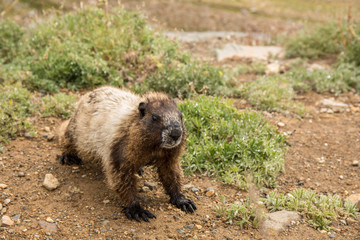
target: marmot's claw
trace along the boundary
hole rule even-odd
[[[157,217],[150,212],[142,208],[139,204],[140,203],[136,203],[134,204],[124,208],[124,212],[128,219],[133,220],[137,220],[135,221],[141,222],[141,218],[144,221],[149,222],[149,218],[155,218]]]
[[[176,199],[172,199],[171,202],[171,203],[175,205],[183,211],[187,213],[190,212],[192,213],[196,211],[194,210],[197,210],[197,208],[195,204],[192,200],[186,198],[182,195]]]
[[[67,165],[71,165],[75,164],[78,165],[82,164],[82,160],[77,156],[75,155],[71,155],[67,154],[64,152],[60,157],[58,154],[58,156],[60,159],[60,161],[62,165],[66,164]]]

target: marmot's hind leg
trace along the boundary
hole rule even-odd
[[[82,164],[82,160],[76,155],[72,154],[68,154],[64,152],[63,153],[61,156],[59,156],[61,164],[63,165],[67,164],[65,165],[78,165]]]

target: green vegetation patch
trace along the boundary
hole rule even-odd
[[[223,196],[222,196],[220,200],[220,204],[216,205],[216,210],[217,214],[218,214],[226,219],[227,223],[235,225],[239,225],[241,229],[250,227],[257,228],[263,220],[265,218],[265,214],[261,208],[254,203],[248,198],[244,201],[237,201],[229,205]]]
[[[54,95],[49,95],[42,98],[42,101],[40,105],[41,113],[43,117],[59,117],[63,119],[66,119],[70,117],[75,109],[75,102],[77,101],[78,97],[77,95],[68,94],[64,93],[58,93]]]
[[[300,189],[296,189],[285,196],[283,193],[279,194],[276,190],[268,194],[267,199],[262,199],[271,212],[285,209],[292,211],[297,211],[304,214],[307,218],[309,223],[314,227],[318,229],[331,230],[331,223],[341,217],[356,217],[357,213],[356,204],[355,204],[348,200],[344,201],[337,195],[329,195],[317,194],[315,190]]]
[[[2,61],[6,63],[10,61],[15,57],[18,50],[21,44],[20,40],[22,39],[23,34],[23,30],[16,24],[10,21],[6,20],[2,22],[0,22],[0,64]]]
[[[243,112],[238,111],[233,105],[233,101],[229,99],[223,99],[216,97],[209,97],[201,95],[194,98],[194,100],[187,100],[183,103],[179,104],[179,108],[183,112],[185,124],[188,132],[188,136],[187,151],[183,158],[183,165],[186,174],[190,174],[198,171],[206,174],[210,176],[216,176],[226,183],[232,183],[237,185],[242,188],[246,188],[246,180],[245,175],[252,175],[255,183],[260,186],[273,187],[276,185],[276,178],[284,169],[284,153],[283,149],[285,142],[285,138],[276,132],[275,128],[268,124],[266,120],[258,113],[245,111]]]
[[[130,88],[139,92],[151,90],[165,91],[173,96],[187,97],[195,93],[217,94],[221,92],[225,84],[221,69],[205,64],[193,59],[188,53],[181,52],[175,42],[168,40],[161,34],[154,31],[147,25],[145,20],[140,14],[123,10],[116,10],[112,13],[107,13],[100,9],[87,8],[76,12],[63,15],[59,15],[48,20],[43,20],[24,33],[24,37],[20,40],[10,37],[5,37],[10,43],[3,47],[7,52],[11,47],[11,43],[19,42],[20,48],[11,62],[12,66],[20,67],[21,71],[27,72],[27,77],[21,82],[28,88],[53,93],[62,88],[73,90],[84,88],[93,88],[101,85],[108,84]]]

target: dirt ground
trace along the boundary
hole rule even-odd
[[[299,222],[277,236],[269,235],[261,229],[242,229],[238,226],[228,225],[214,210],[220,196],[224,195],[229,202],[246,198],[248,193],[240,190],[233,186],[222,184],[214,179],[198,175],[184,178],[184,184],[190,184],[199,189],[199,193],[185,189],[185,195],[196,203],[198,210],[193,214],[186,214],[171,205],[152,169],[146,168],[144,176],[140,176],[139,193],[143,205],[158,217],[149,223],[139,223],[127,220],[122,212],[116,197],[105,185],[103,176],[99,168],[86,164],[79,166],[62,166],[57,157],[61,153],[56,140],[48,141],[47,136],[53,133],[60,123],[60,119],[48,118],[35,121],[40,136],[34,138],[20,137],[7,145],[8,151],[0,156],[0,183],[6,184],[8,188],[0,189],[0,202],[8,216],[21,215],[16,225],[8,228],[0,227],[0,239],[189,239],[329,239],[329,233],[317,231],[304,221]],[[351,165],[354,160],[360,160],[360,95],[350,93],[335,98],[354,107],[348,112],[328,114],[319,112],[320,107],[316,104],[319,100],[335,96],[311,93],[303,96],[299,96],[297,101],[303,102],[311,112],[311,117],[301,119],[276,113],[263,113],[275,126],[279,122],[285,123],[285,127],[279,127],[279,131],[288,133],[289,145],[286,156],[286,172],[279,177],[278,190],[286,193],[297,187],[311,188],[320,193],[336,193],[344,198],[353,193],[360,193],[360,168]],[[281,31],[292,31],[302,24],[277,20],[271,24],[276,29],[268,28],[269,23],[262,19],[247,18],[248,22],[244,23],[241,14],[221,13],[215,17],[211,17],[214,10],[210,8],[198,13],[190,4],[179,5],[176,1],[160,2],[147,10],[149,15],[161,19],[166,28],[189,25],[187,29],[220,30],[265,32],[270,34]],[[335,239],[360,239],[360,219],[349,219],[346,226],[338,222],[333,225],[334,229]],[[211,58],[208,54],[213,46],[221,44],[221,39],[212,40],[213,44],[202,43],[182,46],[188,50],[193,51],[195,55]],[[41,186],[46,173],[52,173],[60,182],[60,188],[50,192]],[[140,192],[145,182],[157,183],[156,189],[148,192]],[[46,218],[51,218],[56,224],[56,229],[40,226],[39,221],[46,225]],[[210,198],[204,194],[207,187],[213,187],[216,194]],[[5,199],[10,199],[9,204],[4,204]],[[136,7],[129,3],[128,8]]]

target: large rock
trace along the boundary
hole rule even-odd
[[[46,189],[50,190],[54,190],[55,189],[60,185],[58,180],[51,174],[46,174],[44,180],[43,185]]]
[[[352,202],[357,204],[356,207],[360,212],[360,194],[358,193],[359,194],[354,194],[350,195],[347,199],[351,201]]]
[[[221,61],[225,59],[234,57],[243,58],[247,58],[259,60],[267,60],[267,59],[270,55],[275,56],[279,56],[280,58],[283,54],[283,48],[274,46],[251,46],[239,45],[232,43],[228,44],[226,44],[223,49],[217,49],[216,52],[217,61]]]
[[[322,107],[329,108],[333,111],[336,112],[343,112],[350,107],[347,104],[337,101],[334,100],[334,98],[330,98],[328,99],[324,99],[319,101],[318,104],[319,105]]]
[[[263,230],[270,235],[277,235],[283,231],[285,231],[288,225],[290,225],[292,221],[299,221],[301,217],[300,217],[299,213],[283,210],[278,212],[270,213],[266,214],[267,218],[264,223],[263,226]]]

